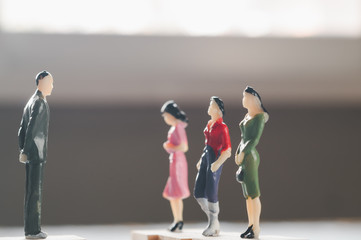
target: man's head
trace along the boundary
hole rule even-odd
[[[37,88],[41,91],[44,97],[45,97],[52,94],[51,93],[53,88],[53,79],[52,75],[48,72],[47,71],[43,71],[39,73],[38,73],[35,79],[36,79]]]

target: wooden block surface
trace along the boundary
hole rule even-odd
[[[216,237],[206,237],[202,235],[203,229],[188,229],[181,232],[175,232],[175,233],[164,230],[145,230],[133,231],[131,235],[132,235],[132,240],[210,240],[214,239],[221,240],[241,240],[240,233],[232,232],[221,232],[219,236],[215,238]],[[308,239],[280,236],[273,236],[261,235],[259,239],[262,240],[306,240]]]
[[[45,239],[48,240],[85,240],[87,239],[78,236],[72,235],[50,235]],[[0,237],[0,240],[26,240],[24,235],[23,237]]]

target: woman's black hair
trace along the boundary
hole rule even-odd
[[[216,96],[212,96],[210,99],[211,101],[214,100],[217,104],[222,113],[222,117],[226,116],[225,115],[224,103],[223,102],[220,98]]]
[[[41,72],[37,74],[35,78],[36,80],[36,85],[40,84],[39,83],[39,79],[40,80],[44,78],[50,74],[50,73],[44,70],[44,71]]]
[[[170,101],[165,102],[162,107],[161,109],[161,113],[167,112],[168,113],[175,117],[175,118],[184,122],[188,123],[188,119],[185,113],[186,112],[181,111],[178,106],[173,100],[168,100]]]
[[[256,90],[253,90],[255,89],[249,86],[248,85],[244,91],[248,93],[253,95],[254,96],[258,98],[261,104],[261,108],[262,108],[264,112],[268,113],[268,112],[263,105],[260,95],[258,94]]]

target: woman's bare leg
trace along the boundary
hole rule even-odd
[[[253,229],[255,236],[255,238],[259,238],[260,228],[260,223],[261,205],[260,199],[259,197],[255,197],[257,198],[251,200],[252,202],[251,206],[252,204],[253,224]]]
[[[174,219],[174,223],[181,221],[183,221],[183,203],[182,199],[173,199],[169,201],[171,202],[170,203]]]
[[[246,204],[247,208],[248,219],[249,223],[248,222],[248,227],[252,226],[254,224],[254,220],[253,207],[252,200],[249,196],[246,200]]]

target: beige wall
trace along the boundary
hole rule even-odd
[[[268,102],[300,104],[309,103],[328,103],[361,104],[361,39],[334,38],[316,39],[260,39],[228,37],[222,38],[156,37],[126,36],[64,35],[16,34],[1,33],[0,38],[0,103],[23,103],[34,87],[33,79],[37,72],[45,68],[53,73],[56,82],[54,94],[51,98],[52,102],[62,104],[104,103],[121,104],[129,102],[145,102],[152,103],[171,98],[191,102],[200,101],[212,95],[220,95],[225,101],[238,103],[241,90],[247,85],[253,85]]]

